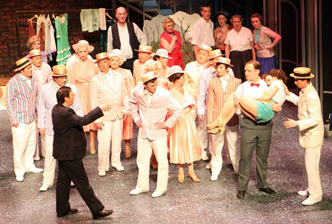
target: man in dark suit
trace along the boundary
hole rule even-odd
[[[95,195],[93,190],[89,183],[89,181],[82,160],[86,153],[86,140],[82,126],[90,123],[104,115],[103,111],[106,111],[110,109],[110,105],[99,106],[83,117],[78,116],[70,106],[73,104],[75,96],[70,87],[63,86],[58,90],[56,95],[58,104],[55,105],[52,111],[52,119],[54,132],[53,153],[53,157],[58,160],[58,176],[56,190],[56,206],[57,216],[60,217],[77,213],[78,209],[71,209],[69,204],[70,184],[71,180],[73,181],[77,189],[89,208],[93,216],[93,220],[110,215],[113,210],[105,210],[103,205]]]

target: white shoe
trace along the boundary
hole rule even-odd
[[[210,162],[204,167],[209,170],[211,169],[211,162]]]
[[[313,200],[309,198],[308,198],[302,202],[302,205],[308,206],[313,205],[321,201],[322,200]]]
[[[16,180],[19,182],[22,182],[24,180],[24,176],[16,176]]]
[[[309,195],[309,194],[308,190],[303,190],[305,191],[300,191],[296,192],[299,193],[297,194],[303,197],[308,197]]]
[[[210,179],[211,181],[215,181],[218,180],[218,175],[216,174],[212,174]]]
[[[113,168],[117,169],[115,170],[122,172],[120,171],[124,171],[124,167],[121,165],[117,165],[119,166],[113,166]]]
[[[137,195],[143,193],[148,192],[148,190],[144,190],[137,188],[133,189],[135,190],[130,191],[130,195]]]
[[[48,188],[51,188],[52,186],[53,185],[49,185],[43,184],[39,189],[40,192],[44,192],[48,190]]]
[[[43,172],[43,169],[39,168],[35,168],[31,170],[26,171],[29,172],[35,173],[39,173]]]
[[[207,152],[205,151],[203,151],[201,156],[203,161],[205,161],[209,159],[208,155],[207,157]]]
[[[166,191],[163,192],[159,191],[155,191],[154,193],[153,191],[152,197],[154,198],[162,196],[165,192]]]
[[[106,171],[104,170],[100,170],[98,173],[100,177],[102,177],[106,176]]]

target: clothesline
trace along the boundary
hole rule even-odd
[[[31,14],[46,13],[56,13],[71,12],[81,12],[81,9],[77,9],[79,10],[47,10],[45,11],[41,10],[37,11],[39,10],[33,11],[16,11],[17,14]],[[104,10],[109,11],[114,10],[111,8],[107,8]]]

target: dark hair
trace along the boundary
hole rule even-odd
[[[233,24],[233,19],[235,18],[239,18],[242,24],[244,23],[244,19],[240,14],[236,14],[232,16],[230,20],[230,23]]]
[[[63,86],[61,87],[60,87],[56,94],[56,96],[58,104],[63,104],[65,101],[65,97],[69,97],[69,93],[71,92],[71,88],[67,86]]]
[[[287,83],[288,78],[283,70],[277,69],[272,69],[264,75],[264,80],[266,77],[266,76],[270,75],[272,77],[276,77],[280,80],[281,80],[285,83]]]
[[[154,83],[157,79],[158,78],[154,78],[144,83],[146,85],[149,83]]]
[[[172,75],[168,78],[170,82],[174,83],[176,80],[180,79],[181,76],[185,74],[183,73],[176,73]]]
[[[259,61],[255,60],[251,60],[247,62],[246,61],[245,65],[252,64],[255,69],[257,70],[261,70],[261,65]]]
[[[216,68],[220,65],[222,64],[225,65],[226,70],[229,66],[230,68],[230,66],[224,63],[220,62],[216,62],[215,64],[215,68]]]
[[[153,58],[154,61],[156,61],[161,57],[158,55],[154,55]]]
[[[251,15],[251,18],[258,18],[261,24],[263,25],[263,20],[264,22],[263,16],[258,13],[255,13]]]
[[[221,11],[217,12],[215,19],[216,17],[216,21],[218,21],[218,17],[221,15],[222,15],[227,19],[228,19],[229,13],[225,11]]]
[[[207,7],[205,8],[210,8],[211,10],[211,6],[207,3],[203,3],[200,8],[201,12],[203,9],[203,8]]]

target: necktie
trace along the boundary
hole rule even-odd
[[[250,87],[254,87],[253,86],[259,87],[259,83],[255,83],[251,82]]]

